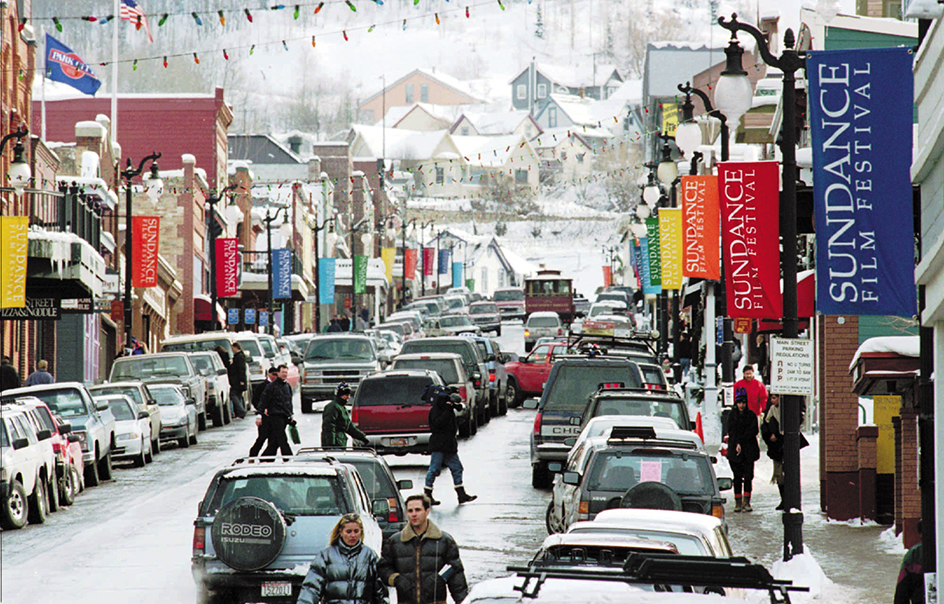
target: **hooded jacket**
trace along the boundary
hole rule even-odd
[[[368,441],[367,436],[354,425],[350,418],[345,400],[336,395],[333,399],[324,409],[322,419],[321,447],[347,447],[348,433],[355,439],[361,441]]]
[[[458,451],[457,433],[458,427],[456,414],[453,406],[447,403],[445,398],[440,397],[432,406],[428,415],[428,420],[431,433],[429,441],[429,448],[430,452],[454,453]]]
[[[428,521],[428,528],[422,536],[418,536],[409,524],[400,532],[391,536],[383,545],[379,567],[381,576],[386,584],[397,588],[397,599],[399,604],[429,604],[446,602],[447,588],[455,602],[463,602],[469,591],[457,545],[451,535],[440,530],[432,521]],[[447,566],[452,567],[448,580],[442,580],[443,571],[450,572]]]
[[[760,455],[759,446],[757,438],[758,432],[758,417],[747,407],[743,412],[739,412],[736,407],[728,414],[727,429],[728,436],[727,451],[727,457],[731,463],[752,463],[758,459]],[[741,444],[741,455],[737,453],[737,444]]]
[[[379,604],[388,604],[388,591],[381,579],[378,570],[379,557],[373,550],[361,543],[349,547],[340,539],[337,544],[329,546],[316,555],[304,580],[297,602],[303,604]]]

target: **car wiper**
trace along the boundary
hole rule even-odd
[[[314,355],[316,356],[312,356],[306,357],[305,361],[306,360],[328,360],[334,358],[328,356]]]

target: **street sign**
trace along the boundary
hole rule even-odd
[[[32,298],[26,297],[24,307],[4,308],[0,309],[0,320],[60,320],[61,316],[61,312],[60,301],[55,298]]]
[[[268,326],[269,320],[269,313],[266,311],[259,311],[258,318],[258,323],[260,327],[264,327]]]
[[[742,334],[746,334],[751,332],[753,325],[753,319],[749,318],[740,317],[733,320],[734,326],[734,333]]]
[[[248,308],[244,310],[244,323],[248,325],[255,324],[256,320],[256,310],[254,309]]]
[[[723,344],[723,324],[724,320],[723,317],[716,317],[716,342],[719,346]]]
[[[805,396],[811,396],[813,392],[813,341],[806,339],[791,339],[776,337],[771,337],[770,342],[771,372],[770,393]]]
[[[110,317],[113,322],[117,323],[123,321],[124,312],[123,314],[124,305],[122,300],[113,300],[111,303]]]
[[[240,309],[236,308],[228,308],[227,311],[227,324],[231,325],[235,325],[239,323]]]

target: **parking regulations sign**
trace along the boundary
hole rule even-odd
[[[260,327],[267,327],[269,323],[269,313],[266,311],[259,311],[258,318],[258,323]]]
[[[240,316],[240,309],[236,308],[231,308],[227,310],[227,323],[231,325],[235,325],[239,323]]]
[[[770,392],[775,394],[788,395],[811,396],[813,392],[813,381],[814,377],[813,366],[814,354],[812,340],[804,339],[792,339],[773,337],[770,339],[771,377]]]
[[[244,310],[244,323],[248,325],[251,324],[255,324],[256,320],[256,310],[254,309],[248,308]]]

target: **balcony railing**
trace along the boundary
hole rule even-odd
[[[77,186],[63,186],[57,191],[31,192],[30,215],[30,226],[39,226],[51,231],[73,233],[87,242],[97,251],[101,251],[101,238],[103,206],[97,196],[83,194]]]

